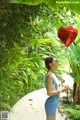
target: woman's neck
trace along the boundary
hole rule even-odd
[[[48,73],[54,73],[54,70],[49,70]]]

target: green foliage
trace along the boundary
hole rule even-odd
[[[80,50],[79,46],[75,43],[76,44],[72,44],[68,50],[68,57],[72,71],[72,73],[71,74],[75,81],[77,82],[78,86],[80,86],[80,57],[79,50]]]
[[[69,105],[71,106],[67,105],[68,106],[64,107],[64,112],[67,112],[69,116],[72,120],[79,120],[80,118],[80,105]]]
[[[56,9],[58,7],[65,6],[72,10],[73,11],[78,12],[76,13],[80,13],[79,10],[80,5],[80,1],[78,0],[77,1],[71,0],[64,1],[60,0],[7,0],[11,3],[16,3],[25,4],[36,5],[43,2],[49,5],[54,9]],[[73,6],[74,6],[74,7],[73,8]]]
[[[9,4],[5,3],[7,4],[0,4],[0,16],[1,26],[0,31],[1,35],[0,36],[0,65],[1,63],[0,70],[0,86],[1,84],[0,91],[0,110],[4,109],[3,108],[7,109],[7,105],[5,108],[5,104],[9,105],[12,107],[21,97],[34,90],[39,88],[44,87],[44,78],[46,71],[44,64],[44,58],[49,55],[51,55],[53,56],[57,49],[56,46],[60,46],[58,40],[54,41],[54,38],[55,40],[57,36],[55,35],[56,31],[55,27],[51,28],[54,24],[51,19],[52,17],[47,18],[48,14],[50,17],[52,13],[51,14],[50,9],[48,9],[46,5],[42,4],[34,7],[33,6],[13,4]],[[57,57],[56,53],[55,56]],[[53,33],[54,30],[54,35]]]
[[[5,103],[2,103],[1,101],[0,106],[1,110],[4,111],[6,107],[6,110],[11,111],[11,109],[10,105],[9,105]]]

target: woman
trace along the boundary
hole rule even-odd
[[[59,83],[58,79],[55,74],[54,71],[57,67],[58,66],[58,62],[55,58],[51,57],[47,57],[45,60],[45,64],[48,70],[48,72],[45,79],[45,83],[47,91],[47,95],[49,96],[46,101],[45,104],[46,118],[48,120],[55,120],[56,118],[56,110],[58,106],[60,95],[60,93],[65,91],[68,90],[68,86],[65,86],[61,88],[59,88]]]

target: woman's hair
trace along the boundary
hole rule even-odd
[[[49,71],[50,67],[49,63],[53,63],[52,62],[54,58],[50,56],[51,57],[47,57],[45,60],[45,64],[47,69],[48,69]]]

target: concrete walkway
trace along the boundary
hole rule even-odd
[[[46,120],[45,110],[44,109],[44,105],[45,101],[47,98],[48,97],[46,93],[46,89],[44,87],[43,89],[37,90],[32,92],[25,96],[16,103],[12,109],[12,112],[10,112],[10,120]],[[57,109],[57,116],[56,120],[65,120],[65,116],[61,116],[61,115],[58,111]]]

